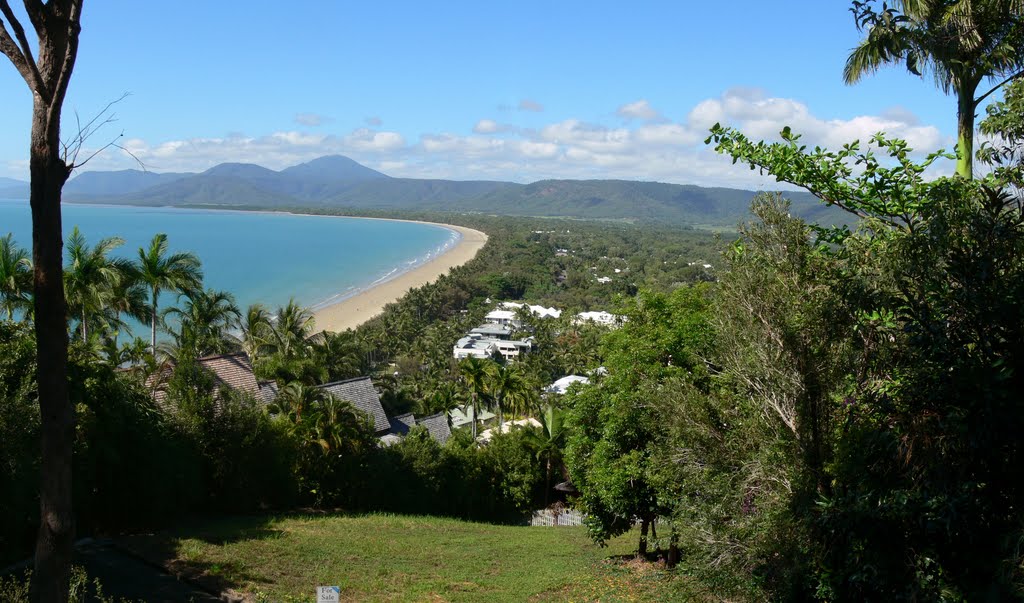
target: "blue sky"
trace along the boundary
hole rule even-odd
[[[393,176],[530,181],[546,178],[620,178],[748,187],[762,184],[747,169],[733,167],[702,145],[708,125],[720,120],[762,139],[790,124],[810,142],[835,146],[881,129],[906,138],[922,151],[953,147],[955,100],[895,66],[850,87],[840,79],[846,55],[859,38],[845,1],[715,2],[371,2],[310,0],[299,3],[179,0],[173,3],[94,0],[85,3],[80,54],[65,107],[64,134],[73,134],[75,112],[86,118],[126,91],[131,94],[114,108],[117,120],[93,138],[97,145],[124,133],[122,140],[152,171],[200,171],[226,161],[251,162],[278,169],[327,154],[341,153]],[[0,176],[26,179],[30,94],[17,73],[5,60],[0,68],[3,109],[0,114]],[[108,149],[83,169],[124,169],[138,166],[125,153]]]

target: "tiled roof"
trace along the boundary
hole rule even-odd
[[[451,435],[451,431],[448,422],[446,413],[442,412],[418,420],[417,424],[425,427],[434,439],[443,445],[448,440]]]
[[[259,398],[260,390],[247,355],[243,352],[207,357],[198,359],[199,364],[213,374],[219,386],[225,386],[231,389],[251,394]]]
[[[408,433],[411,428],[417,424],[417,422],[413,413],[408,413],[390,418],[391,433],[404,436]]]
[[[197,364],[208,371],[214,378],[217,391],[226,388],[250,394],[259,399],[263,399],[263,393],[254,376],[252,367],[247,356],[243,351],[238,353],[204,357],[196,360]],[[167,399],[166,384],[174,369],[173,361],[168,361],[147,379],[146,385],[151,389],[155,401],[159,404],[163,404]]]
[[[275,380],[259,383],[260,400],[265,404],[269,404],[275,401],[279,392],[279,387]]]
[[[352,403],[354,407],[373,417],[375,432],[379,434],[390,430],[391,425],[381,404],[379,396],[369,377],[361,377],[317,386],[339,399]]]

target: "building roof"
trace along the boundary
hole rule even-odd
[[[279,387],[275,380],[259,383],[260,400],[265,404],[269,404],[275,401],[279,392]]]
[[[603,311],[591,311],[589,312],[582,312],[576,315],[575,322],[589,321],[600,324],[607,325],[615,325],[620,324],[625,321],[624,317],[613,314]]]
[[[590,380],[586,377],[577,375],[569,375],[556,380],[544,390],[549,393],[565,394],[570,386],[575,383],[589,384]]]
[[[214,378],[217,391],[226,388],[255,396],[259,400],[264,399],[264,394],[256,380],[252,367],[247,355],[243,351],[238,353],[209,356],[197,359],[197,364],[211,374]],[[174,369],[174,361],[169,361],[147,380],[147,385],[152,389],[154,400],[159,404],[165,403],[167,397],[166,383]]]
[[[442,445],[451,437],[451,431],[447,416],[443,411],[418,420],[417,424],[425,427],[432,437]]]
[[[407,413],[390,418],[390,425],[391,433],[394,434],[403,436],[407,434],[411,428],[417,424],[416,418],[413,413]]]
[[[364,412],[373,418],[375,431],[379,434],[391,430],[391,424],[381,404],[379,395],[375,389],[369,377],[360,377],[316,386],[331,394],[338,399],[348,401],[356,408]]]
[[[451,423],[452,427],[459,427],[470,424],[473,413],[473,408],[468,405],[464,408],[457,408],[450,411]],[[494,413],[482,408],[481,407],[478,420],[482,422],[489,420],[496,417]]]
[[[259,396],[260,390],[254,375],[252,367],[247,355],[243,352],[229,354],[199,358],[198,364],[211,372],[220,386],[225,386],[231,389]]]
[[[514,429],[529,427],[536,427],[541,428],[544,426],[536,419],[530,417],[525,419],[505,422],[500,427],[496,427],[485,430],[478,435],[477,440],[482,443],[489,443],[492,438],[498,433],[508,433]]]
[[[514,320],[516,317],[516,312],[509,310],[494,310],[485,315],[485,320],[493,321],[510,320]]]
[[[489,337],[506,338],[511,336],[512,330],[503,326],[495,324],[484,324],[470,330],[470,334],[478,334],[485,337]]]
[[[501,302],[497,305],[499,309],[487,315],[489,317],[496,312],[514,310],[518,310],[524,306],[528,307],[531,313],[535,316],[542,318],[559,318],[562,311],[552,307],[550,308],[539,305],[529,305],[518,302]]]

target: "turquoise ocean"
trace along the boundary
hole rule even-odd
[[[261,303],[273,309],[293,299],[314,310],[334,303],[422,264],[456,244],[462,235],[443,226],[397,221],[266,212],[65,204],[61,215],[65,238],[77,224],[90,246],[105,237],[118,236],[126,241],[114,254],[136,259],[139,247],[147,246],[155,233],[167,233],[170,252],[191,251],[202,260],[205,287],[232,292],[241,310],[253,303]],[[18,245],[31,249],[31,215],[27,200],[0,200],[0,237],[12,232]],[[162,296],[160,303],[164,307],[175,300]],[[144,330],[135,334],[145,336]]]

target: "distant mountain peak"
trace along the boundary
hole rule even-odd
[[[283,170],[280,172],[288,177],[325,182],[352,182],[391,178],[387,175],[367,167],[343,155],[328,155]]]

